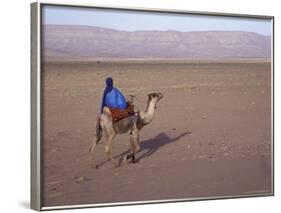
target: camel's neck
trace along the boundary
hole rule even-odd
[[[143,125],[147,125],[148,124],[152,121],[155,111],[155,103],[156,105],[155,101],[152,101],[150,100],[147,105],[147,107],[145,111],[144,112],[140,112],[140,116],[141,122]]]
[[[156,105],[155,101],[148,101],[147,107],[145,113],[149,115],[153,116],[155,111],[155,103]]]

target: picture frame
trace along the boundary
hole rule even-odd
[[[214,13],[208,12],[200,12],[180,10],[154,9],[148,8],[114,7],[92,5],[74,4],[68,4],[36,2],[31,4],[31,208],[38,211],[45,210],[79,208],[97,207],[106,206],[132,205],[141,204],[160,203],[175,202],[216,199],[237,198],[264,196],[273,196],[274,194],[274,121],[274,17],[272,16],[251,15],[241,14]],[[65,204],[54,205],[48,204],[49,200],[45,198],[49,194],[45,191],[51,192],[51,196],[58,196],[60,197],[67,196],[58,191],[61,185],[56,185],[49,188],[45,185],[46,179],[46,172],[44,172],[49,165],[43,165],[43,161],[46,161],[45,148],[46,138],[43,134],[46,130],[46,126],[52,126],[51,124],[47,124],[43,121],[47,118],[44,110],[46,110],[46,93],[44,93],[44,89],[48,83],[45,81],[46,75],[46,68],[42,68],[45,64],[50,62],[55,64],[62,60],[65,63],[69,63],[69,61],[65,62],[65,60],[70,60],[71,64],[70,67],[79,62],[80,58],[85,64],[94,59],[95,66],[99,66],[104,64],[104,61],[109,58],[114,61],[113,65],[123,58],[117,55],[119,48],[121,49],[121,45],[117,48],[117,53],[110,55],[103,55],[103,54],[91,56],[91,54],[85,53],[84,58],[76,55],[71,57],[68,55],[60,52],[59,55],[56,51],[44,52],[47,46],[44,36],[46,33],[43,22],[43,10],[47,7],[55,7],[81,10],[85,9],[88,11],[92,10],[111,11],[122,14],[128,12],[130,17],[131,14],[145,13],[150,14],[156,13],[165,16],[176,16],[178,15],[184,17],[189,15],[219,18],[234,18],[232,19],[246,18],[254,20],[265,20],[270,22],[269,47],[268,45],[262,48],[269,48],[265,55],[259,56],[260,52],[256,53],[249,51],[248,55],[243,55],[243,50],[240,54],[237,60],[248,60],[246,64],[251,64],[258,63],[257,67],[261,65],[267,68],[267,75],[261,76],[262,71],[259,70],[256,75],[257,79],[254,79],[249,78],[245,84],[251,89],[246,89],[242,95],[255,94],[254,99],[249,105],[258,105],[255,103],[265,99],[267,104],[265,108],[266,110],[261,112],[267,115],[261,118],[265,120],[261,124],[265,126],[269,126],[268,128],[261,137],[265,137],[268,141],[256,145],[254,141],[244,146],[243,144],[238,146],[229,152],[230,153],[224,151],[233,145],[229,142],[222,142],[218,145],[212,140],[216,140],[216,135],[212,136],[205,145],[204,142],[200,142],[210,150],[222,149],[223,151],[217,154],[209,153],[210,155],[206,157],[208,162],[214,162],[213,160],[214,156],[219,156],[227,153],[226,158],[233,153],[233,162],[241,160],[240,165],[242,161],[247,161],[247,156],[253,156],[253,163],[256,158],[260,159],[262,170],[266,174],[264,178],[257,180],[257,183],[266,181],[267,191],[258,190],[248,191],[243,194],[233,194],[229,193],[225,195],[203,196],[196,194],[196,189],[201,190],[200,187],[202,187],[199,183],[194,189],[196,195],[187,197],[184,196],[179,198],[170,198],[174,196],[167,196],[168,198],[151,199],[141,199],[139,198],[130,200],[132,195],[126,195],[129,200],[124,200],[124,196],[120,201],[105,202],[109,198],[105,197],[104,200],[91,203],[88,202],[89,198],[77,202],[69,203],[71,199],[75,201],[75,197],[66,201],[62,198],[60,202]],[[128,63],[123,66],[127,66],[131,67],[135,63],[142,63],[139,61],[149,61],[149,63],[163,63],[162,66],[168,66],[170,62],[174,67],[176,62],[175,62],[173,57],[167,56],[163,52],[157,53],[157,57],[154,57],[155,52],[148,50],[145,54],[148,52],[153,52],[147,57],[141,52],[130,58],[130,54],[135,54],[131,52],[129,54],[122,57],[126,59],[130,59]],[[212,65],[213,58],[205,55],[200,58],[200,53],[194,58],[188,54],[183,57],[179,57],[175,51],[175,58],[180,61],[182,67],[186,66],[186,63],[191,63],[193,69],[199,69],[201,63],[205,66]],[[75,175],[67,177],[69,183],[78,184],[81,186],[81,192],[85,191],[89,192],[83,187],[83,183],[94,181],[94,175],[97,174],[93,172],[93,177],[89,178],[83,175],[79,176],[75,176]],[[200,161],[205,159],[204,154],[203,155],[205,148],[197,148],[194,151],[189,153],[189,155],[196,155],[193,160],[187,160],[185,155],[181,156],[184,162],[195,163],[197,166],[196,159]],[[192,85],[172,85],[171,87],[175,90],[180,90],[182,89],[187,91],[198,90],[205,85],[209,84],[204,81],[201,85],[199,80],[199,83]],[[166,135],[160,134],[150,140],[147,139],[143,147],[147,147],[148,141],[159,141],[160,146],[162,147],[163,141],[168,140]],[[227,63],[236,63],[232,55],[226,55],[229,53],[225,53],[224,57],[215,59],[215,61],[226,59]],[[262,97],[264,97],[264,94],[271,95],[259,100],[260,96],[256,95],[256,90],[250,90],[256,85]],[[114,175],[119,173],[109,166],[105,168],[107,172]],[[213,114],[208,114],[206,115],[201,115],[200,119],[204,121]],[[139,172],[143,171],[147,169],[143,164],[139,164]],[[237,186],[229,179],[225,180],[225,184],[233,184],[233,188]],[[63,81],[63,76],[56,79],[59,86]],[[81,95],[83,96],[83,91],[81,92],[74,91],[75,97]],[[171,132],[178,131],[176,130],[182,126],[171,127]],[[214,94],[218,93],[223,97],[224,93],[218,90],[214,90]],[[253,166],[254,170],[252,174],[256,175],[259,174],[260,170],[255,171],[256,167]],[[191,106],[187,106],[189,113],[193,114],[193,110]],[[244,97],[240,99],[244,101],[242,105],[245,104],[248,99]],[[240,167],[233,163],[234,167],[238,172]],[[73,135],[70,130],[70,136],[64,136],[67,137],[77,137]],[[192,134],[193,131],[187,131],[185,135]],[[150,153],[154,153],[158,148],[150,150]],[[219,163],[219,160],[223,161],[224,157],[218,158],[217,163]],[[254,135],[256,132],[250,128],[249,130]],[[171,190],[170,186],[164,189],[165,191]],[[249,77],[251,77],[251,72],[244,75]],[[51,149],[51,151],[57,152],[58,148]],[[50,102],[52,106],[56,112],[55,105]],[[245,106],[241,106],[240,110],[245,110]],[[217,73],[218,79],[223,74]],[[51,138],[50,140],[63,140],[61,139]],[[152,184],[148,188],[152,186],[157,188],[156,184]],[[207,169],[213,168],[210,166],[203,167]],[[248,121],[252,122],[257,120],[256,118]],[[234,76],[238,81],[241,77]],[[235,85],[239,87],[240,83],[236,82]],[[172,152],[166,149],[166,154]],[[93,116],[94,121],[95,114],[85,116]],[[196,140],[200,141],[200,134]],[[96,170],[89,167],[89,171]],[[250,162],[249,167],[250,171],[252,167]],[[161,167],[156,167],[153,169],[161,169]],[[209,63],[204,64],[204,59]],[[158,89],[163,87],[158,84]],[[164,32],[172,32],[168,30],[164,30]],[[96,124],[92,121],[92,127]],[[237,121],[237,125],[243,125]],[[187,145],[188,149],[193,145]],[[179,160],[175,157],[175,163]],[[218,187],[222,186],[218,183],[216,183]],[[219,117],[217,118],[213,118],[214,120],[222,118]],[[131,80],[127,78],[127,82],[130,82]],[[85,150],[83,149],[82,153],[85,154]],[[199,180],[201,176],[196,176]],[[144,194],[149,194],[146,190]],[[93,193],[93,197],[98,196]],[[258,107],[253,109],[256,110],[260,108]],[[245,138],[248,134],[244,133]],[[197,149],[198,154],[193,154],[195,153]],[[149,163],[155,163],[153,160]],[[170,179],[174,181],[179,179]],[[176,48],[184,48],[180,46]],[[212,82],[212,84],[216,84],[216,82]],[[132,89],[128,91],[136,91]],[[229,107],[226,103],[225,107]],[[80,140],[79,136],[76,140]],[[243,149],[249,150],[245,152]],[[150,156],[149,152],[146,156]],[[201,171],[197,171],[199,175]],[[251,54],[255,55],[252,58]],[[270,73],[268,70],[270,66]],[[110,69],[109,73],[113,71]],[[212,130],[216,133],[218,131]],[[94,136],[95,131],[92,132]],[[103,176],[99,174],[98,177]],[[259,184],[255,187],[258,188]],[[134,29],[130,30],[134,32]],[[195,55],[195,52],[191,53]],[[69,57],[71,59],[65,59]],[[221,84],[219,87],[223,87]],[[91,92],[91,89],[87,90]],[[169,101],[167,105],[170,105]],[[234,109],[238,111],[238,108]],[[253,114],[254,117],[257,114]],[[84,131],[83,129],[78,131]],[[233,140],[229,138],[229,141]],[[242,139],[246,141],[246,138]],[[78,163],[77,167],[80,167]],[[187,187],[184,184],[182,186]],[[67,121],[65,124],[68,125]],[[55,43],[56,45],[60,43]],[[125,74],[121,72],[122,75]],[[240,175],[239,177],[243,179]],[[222,188],[223,193],[225,193]],[[177,72],[179,72],[180,68]],[[253,81],[257,80],[257,82]],[[214,147],[216,148],[209,148]]]

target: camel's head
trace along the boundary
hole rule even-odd
[[[160,99],[164,98],[163,97],[162,93],[151,93],[149,94],[148,95],[149,101],[154,101],[156,104]]]

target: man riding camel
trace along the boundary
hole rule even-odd
[[[106,82],[106,87],[105,87],[102,99],[101,108],[101,113],[103,112],[103,108],[105,107],[116,108],[114,109],[125,110],[127,107],[127,103],[125,98],[123,94],[117,88],[113,87],[113,79],[110,77],[108,77],[105,82]]]
[[[133,105],[128,104],[125,97],[124,96],[117,88],[113,87],[113,79],[109,77],[105,80],[106,86],[103,93],[101,107],[100,111],[100,115],[97,118],[96,130],[96,134],[97,136],[102,134],[101,129],[100,123],[101,115],[103,112],[104,107],[108,107],[110,110],[114,121],[119,120],[134,113],[134,110]]]

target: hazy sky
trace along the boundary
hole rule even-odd
[[[266,20],[250,18],[225,17],[197,15],[162,13],[153,12],[131,11],[117,10],[74,7],[53,6],[45,5],[43,8],[43,24],[54,24],[77,25],[82,25],[104,27],[113,29],[130,31],[145,30],[174,30],[186,32],[191,31],[243,31],[254,32],[265,35],[271,35],[271,20]]]

